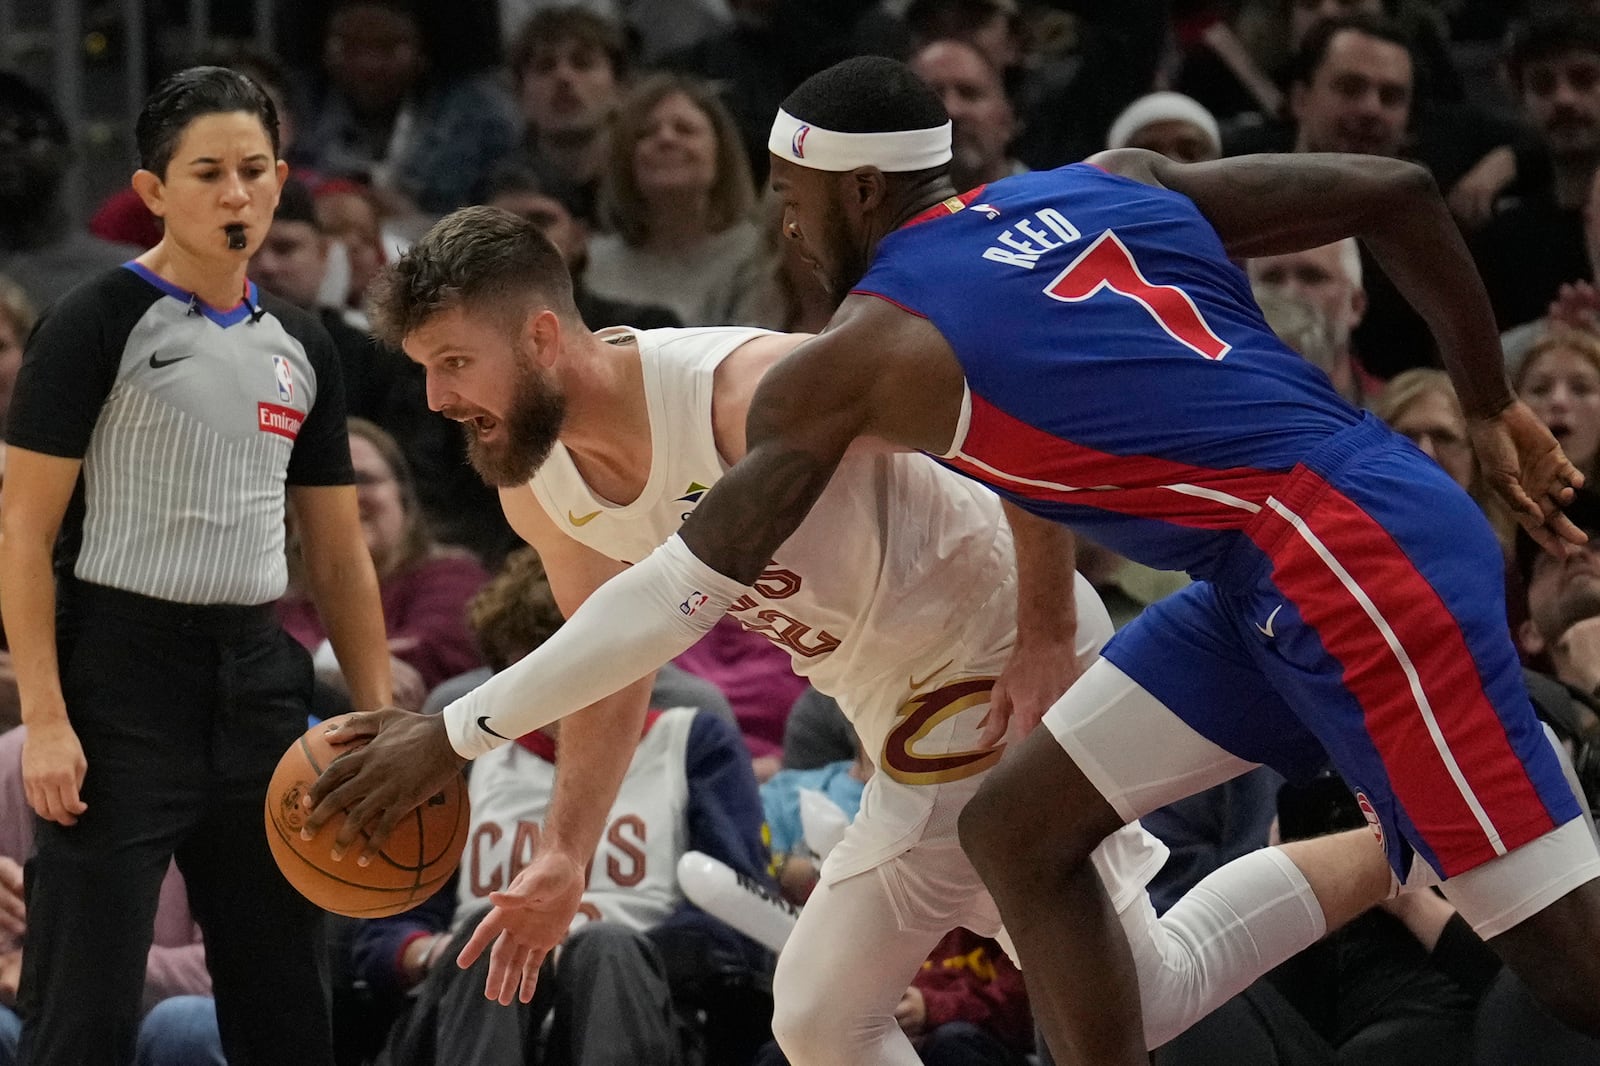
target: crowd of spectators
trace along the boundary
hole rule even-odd
[[[946,0],[499,0],[499,48],[455,49],[445,0],[339,0],[320,6],[290,62],[233,45],[193,58],[246,71],[277,104],[291,177],[249,274],[264,289],[319,316],[342,363],[362,529],[379,579],[397,702],[427,710],[515,660],[560,625],[536,559],[519,552],[494,495],[469,469],[459,431],[429,409],[421,369],[367,336],[362,297],[377,271],[445,212],[489,203],[537,223],[565,257],[590,327],[740,324],[795,331],[821,330],[833,304],[781,231],[781,210],[764,191],[767,125],[785,94],[809,74],[850,53],[897,55],[937,91],[953,121],[954,175],[963,188],[1079,161],[1101,148],[1139,147],[1192,163],[1245,152],[1350,152],[1412,159],[1428,168],[1446,195],[1491,294],[1512,382],[1590,479],[1600,466],[1600,4],[1581,0]],[[629,777],[679,780],[677,805],[635,805],[626,785],[590,879],[587,915],[527,1008],[494,1008],[477,995],[482,978],[446,964],[487,899],[530,855],[556,761],[555,735],[530,737],[474,767],[472,835],[460,883],[400,918],[338,926],[331,943],[342,1061],[769,1063],[760,1020],[770,1008],[770,955],[685,903],[670,867],[682,850],[700,849],[801,902],[817,867],[796,814],[803,792],[821,793],[850,815],[873,766],[830,701],[794,677],[783,654],[729,620],[660,677],[651,726]],[[1422,323],[1367,251],[1353,241],[1240,263],[1279,336],[1327,374],[1333,387],[1410,438],[1484,505],[1505,549],[1509,615],[1538,704],[1592,804],[1600,793],[1600,546],[1561,561],[1535,553],[1484,489],[1461,409]],[[1163,1064],[1600,1062],[1600,1049],[1545,1018],[1437,896],[1385,907],[1274,974],[1157,1057]],[[0,70],[0,427],[33,322],[70,288],[161,240],[161,226],[130,190],[78,214],[63,200],[74,137],[45,93]],[[996,944],[951,934],[907,992],[901,1022],[930,1063],[1012,1064],[1033,1052],[1022,983]],[[1269,835],[1343,826],[1351,812],[1336,780],[1288,789],[1264,770],[1151,818],[1174,852],[1158,902]],[[198,939],[174,868],[156,918],[140,1062],[222,1062]],[[15,787],[21,732],[0,738],[0,1057],[9,1062],[30,815]],[[1081,563],[1120,622],[1186,579],[1137,567],[1086,543]],[[317,658],[320,714],[349,706],[315,611],[292,580],[278,617]],[[18,721],[9,660],[0,648],[0,727]],[[1577,522],[1600,538],[1600,493],[1575,505]]]

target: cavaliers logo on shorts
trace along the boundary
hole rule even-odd
[[[941,724],[969,709],[988,704],[995,678],[975,678],[956,681],[914,698],[901,708],[896,725],[886,738],[880,767],[892,780],[908,785],[926,785],[956,781],[981,773],[997,763],[1004,749],[1003,743],[995,748],[927,754],[920,753],[916,746]]]

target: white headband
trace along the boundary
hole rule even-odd
[[[862,133],[835,132],[800,120],[780,108],[771,129],[768,144],[771,153],[798,165],[817,170],[840,173],[870,165],[886,172],[911,172],[929,169],[948,163],[952,158],[952,127],[949,121],[938,127],[905,131]]]

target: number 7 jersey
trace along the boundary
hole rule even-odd
[[[1010,177],[944,202],[887,236],[855,293],[879,297],[931,322],[952,347],[967,380],[962,422],[943,461],[1041,515],[1073,525],[1114,550],[1152,566],[1212,577],[1243,527],[1290,470],[1329,437],[1364,417],[1338,395],[1321,371],[1284,346],[1265,323],[1243,272],[1229,260],[1217,234],[1188,197],[1078,164]]]

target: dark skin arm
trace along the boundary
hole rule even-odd
[[[803,344],[768,372],[753,397],[746,422],[747,453],[707,495],[680,529],[681,538],[700,560],[729,577],[751,584],[816,502],[854,439],[870,435],[904,447],[939,452],[949,446],[959,414],[963,377],[953,353],[933,326],[873,297],[854,296],[843,302],[827,332]]]
[[[1415,164],[1380,157],[1305,153],[1240,157],[1201,164],[1178,164],[1149,151],[1126,149],[1098,154],[1091,161],[1112,172],[1188,196],[1214,226],[1230,254],[1238,258],[1277,254],[1326,244],[1350,236],[1359,237],[1406,298],[1430,325],[1466,415],[1485,478],[1539,543],[1558,555],[1587,539],[1560,511],[1584,479],[1563,453],[1548,430],[1514,394],[1507,381],[1492,309],[1475,265],[1429,172]]]

